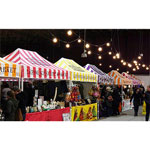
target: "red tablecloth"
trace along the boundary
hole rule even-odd
[[[70,107],[68,107],[66,108],[53,110],[40,112],[31,113],[27,113],[26,116],[26,121],[63,121],[63,119],[62,114],[65,113],[70,113]]]

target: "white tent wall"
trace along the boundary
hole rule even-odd
[[[136,75],[137,78],[141,80],[144,84],[144,86],[146,89],[149,84],[150,86],[150,75]]]

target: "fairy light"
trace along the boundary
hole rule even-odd
[[[118,52],[116,55],[117,59],[121,58],[120,57],[120,54]]]
[[[125,62],[123,61],[125,60],[121,60],[121,63]]]
[[[126,62],[123,62],[124,67],[126,64]]]
[[[113,56],[113,59],[116,59],[116,56]]]
[[[127,74],[129,74],[129,71],[127,71]]]
[[[117,68],[117,71],[119,71],[119,68]]]
[[[129,63],[128,66],[130,69],[132,66],[132,64]]]
[[[110,55],[112,55],[112,52],[110,51],[107,53]]]
[[[138,65],[141,66],[140,62]]]
[[[133,71],[136,71],[135,67],[134,69],[133,67]]]
[[[81,39],[79,37],[78,42],[79,43],[81,43]]]
[[[102,47],[99,47],[98,50],[100,52],[103,50]]]
[[[58,41],[59,40],[55,37],[54,39],[53,37],[53,43],[57,43]]]
[[[68,36],[71,36],[72,34],[72,30],[68,30],[67,32]]]
[[[66,48],[70,48],[70,44],[67,43],[66,46]]]
[[[137,64],[137,61],[135,60],[132,62],[135,64]]]
[[[90,44],[89,46],[88,42],[85,46],[86,48],[90,48]]]
[[[110,45],[109,41],[108,43],[107,41],[106,46],[109,47]]]
[[[102,59],[102,55],[101,57],[99,54],[98,59]]]
[[[101,62],[99,65],[100,66],[102,66]]]
[[[143,69],[146,65],[144,64],[142,65]]]
[[[109,68],[112,68],[112,65],[109,65]]]
[[[138,59],[141,60],[141,56],[138,56]]]
[[[87,53],[89,55],[93,54],[92,53],[90,49]]]
[[[146,67],[146,70],[149,70],[149,67]]]

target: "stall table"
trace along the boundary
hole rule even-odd
[[[52,110],[40,112],[28,113],[26,115],[26,121],[63,121],[63,114],[66,113],[70,113],[70,107],[66,107],[68,108],[58,109]]]

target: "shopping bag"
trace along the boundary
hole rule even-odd
[[[146,104],[144,100],[142,110],[142,115],[146,115]]]

